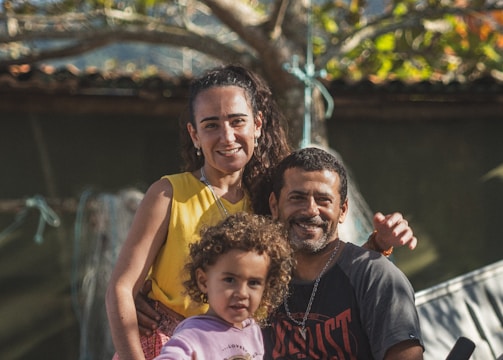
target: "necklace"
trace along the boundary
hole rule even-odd
[[[201,181],[205,184],[212,194],[214,199],[223,215],[225,219],[226,218],[230,215],[220,199],[216,194],[212,186],[207,179],[203,167],[201,167],[200,172],[201,170],[201,174],[200,181]]]
[[[322,269],[315,281],[307,307],[303,317],[302,321],[297,321],[299,320],[294,319],[289,309],[287,300],[287,296],[284,297],[283,301],[287,316],[299,327],[299,331],[304,340],[306,340],[306,329],[305,324],[309,315],[312,306],[317,290],[321,278],[334,258],[338,251],[340,244],[340,240],[338,240],[336,246],[327,262]]]

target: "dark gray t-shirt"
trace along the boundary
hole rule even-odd
[[[380,254],[346,243],[337,261],[321,278],[306,324],[306,340],[302,336],[298,326],[286,314],[285,309],[282,305],[271,319],[271,326],[263,329],[266,352],[265,359],[382,359],[390,347],[404,340],[417,339],[422,344],[418,317],[414,302],[414,290],[405,275],[391,262]],[[298,321],[302,321],[313,289],[314,282],[301,282],[292,280],[288,305],[293,318]]]

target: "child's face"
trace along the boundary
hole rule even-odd
[[[227,253],[220,256],[216,263],[205,271],[201,269],[197,269],[197,278],[199,287],[201,291],[207,294],[209,306],[208,315],[217,316],[239,328],[242,327],[241,323],[252,316],[259,306],[265,287],[270,260],[266,254],[259,254],[255,252],[247,252],[239,250],[232,250]]]

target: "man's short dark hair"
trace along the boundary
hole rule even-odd
[[[284,174],[288,168],[299,168],[307,172],[328,170],[337,173],[340,178],[340,190],[339,188],[341,204],[346,200],[347,194],[347,176],[345,168],[339,160],[333,155],[322,149],[312,147],[310,148],[304,148],[293,152],[282,160],[276,167],[274,170],[272,180],[273,191],[277,199],[279,199],[280,193],[284,185]]]

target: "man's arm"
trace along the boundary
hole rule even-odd
[[[419,344],[417,340],[407,340],[399,343],[389,348],[384,357],[384,360],[423,360],[423,347]]]
[[[147,280],[142,288],[138,293],[135,299],[135,304],[139,327],[140,335],[144,335],[148,336],[152,335],[152,331],[158,327],[159,322],[161,318],[159,314],[148,300],[147,294],[152,290],[152,284],[151,280]]]

